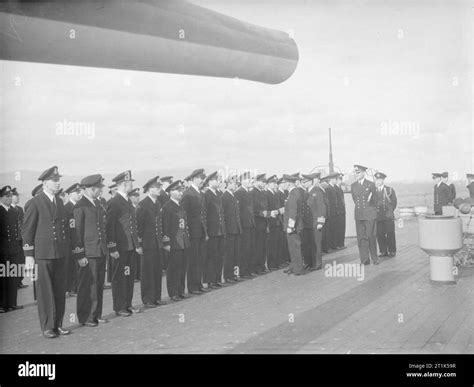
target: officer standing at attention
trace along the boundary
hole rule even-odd
[[[252,271],[257,274],[263,274],[267,271],[265,266],[267,253],[266,248],[266,244],[268,221],[270,214],[268,207],[268,202],[266,194],[264,190],[266,181],[266,174],[257,174],[255,184],[251,192],[255,222],[255,236],[254,259]]]
[[[158,199],[160,202],[162,209],[164,205],[170,198],[169,193],[168,194],[167,189],[172,182],[173,180],[173,176],[165,176],[160,178],[160,181],[162,184],[161,190]],[[166,271],[168,263],[168,258],[169,254],[167,250],[163,250],[163,275],[166,275]]]
[[[276,192],[277,190],[277,176],[274,175],[266,180],[267,186],[266,191],[269,216],[267,220],[268,222],[267,256],[267,265],[269,270],[275,270],[279,268],[279,252],[282,247],[280,244],[279,233],[282,227],[281,219],[279,210],[280,206],[279,200]]]
[[[291,262],[289,268],[285,272],[289,274],[300,275],[305,274],[301,249],[301,235],[303,228],[303,208],[302,204],[303,198],[296,185],[300,180],[300,176],[283,175],[283,179],[288,183],[289,193],[288,198],[285,203],[284,218],[285,229],[287,234],[288,243]]]
[[[18,212],[11,206],[12,194],[12,190],[10,186],[6,186],[0,189],[0,263],[5,266],[18,263],[19,252],[20,248],[18,244],[18,234],[19,230],[18,223]],[[17,276],[11,276],[7,269],[4,269],[4,273],[0,277],[0,313],[4,313],[12,310],[21,309],[23,306],[17,306],[17,300],[18,280],[19,270]]]
[[[470,173],[467,173],[466,176],[468,182],[467,187],[468,190],[470,195],[471,201],[474,199],[474,174]]]
[[[200,192],[200,187],[205,176],[204,169],[196,169],[188,176],[184,180],[188,182],[188,186],[184,191],[182,199],[180,203],[186,212],[187,219],[190,237],[190,245],[186,254],[188,259],[187,266],[187,286],[189,294],[201,294],[208,291],[203,285],[203,275],[206,259],[206,235],[204,230],[205,214],[203,208],[204,195]]]
[[[369,266],[371,258],[374,265],[378,265],[379,261],[377,257],[376,226],[377,213],[376,204],[376,188],[374,183],[365,178],[367,167],[359,165],[354,165],[354,171],[356,175],[356,180],[351,186],[352,195],[355,205],[355,220],[358,245],[361,263]]]
[[[241,185],[234,194],[237,199],[239,204],[239,209],[242,229],[242,233],[240,251],[240,277],[247,279],[254,277],[252,273],[252,259],[254,247],[254,243],[255,223],[253,205],[251,194],[249,190],[252,184],[252,176],[250,172],[245,172],[240,177]]]
[[[160,191],[161,183],[158,175],[145,183],[143,190],[147,196],[139,202],[137,209],[137,220],[138,234],[142,236],[143,254],[141,257],[141,295],[143,304],[147,308],[154,308],[164,303],[161,301],[162,285],[162,250],[163,246],[161,205],[158,199]]]
[[[226,230],[224,264],[224,279],[226,283],[234,283],[239,280],[240,268],[239,257],[240,259],[240,247],[242,230],[240,218],[239,203],[234,194],[237,188],[237,176],[229,176],[226,189],[222,195],[222,203]]]
[[[18,263],[24,266],[25,262],[25,258],[22,246],[23,244],[21,237],[21,231],[23,223],[24,216],[24,212],[23,208],[19,204],[20,200],[20,196],[16,188],[12,188],[12,198],[11,207],[17,211],[18,215],[18,226],[17,241],[19,246],[18,253]],[[18,285],[17,285],[19,289],[30,286],[22,283],[23,277],[19,275],[18,281]]]
[[[209,186],[204,195],[204,210],[206,215],[205,234],[209,238],[207,244],[207,260],[205,268],[203,282],[207,283],[208,288],[215,289],[223,286],[222,280],[223,266],[223,262],[225,250],[225,235],[226,231],[225,226],[224,214],[221,197],[218,195],[217,190],[220,184],[220,177],[217,171],[207,176],[203,184]]]
[[[278,197],[279,214],[278,216],[280,220],[279,237],[279,241],[278,260],[279,268],[282,268],[288,265],[290,260],[289,254],[288,245],[286,234],[286,230],[284,228],[284,210],[285,202],[287,198],[287,194],[286,187],[287,183],[281,178],[277,180],[278,188],[276,193],[277,199]]]
[[[78,267],[76,258],[72,255],[73,247],[73,235],[75,231],[75,224],[73,211],[76,204],[81,200],[83,193],[82,187],[78,183],[74,183],[68,188],[65,191],[68,196],[68,200],[64,207],[66,213],[67,221],[69,229],[67,235],[70,247],[68,255],[65,262],[66,266],[66,295],[74,297],[77,295],[77,275]]]
[[[62,323],[65,310],[65,294],[66,282],[65,261],[70,248],[67,237],[68,227],[63,201],[55,195],[60,190],[60,177],[57,166],[53,166],[42,173],[37,180],[43,181],[43,191],[29,201],[25,209],[25,216],[22,231],[23,248],[25,255],[25,264],[27,272],[37,277],[36,284],[37,301],[40,324],[44,338],[54,338],[60,335],[68,335],[70,331],[62,329]]]
[[[183,188],[182,181],[178,180],[167,186],[167,191],[170,195],[170,199],[165,204],[162,209],[163,229],[163,242],[164,248],[169,254],[169,260],[166,275],[167,288],[170,299],[174,301],[179,301],[189,297],[184,294],[185,287],[186,267],[185,263],[186,259],[185,255],[187,249],[190,245],[188,227],[186,217],[186,213],[180,204],[183,193]]]
[[[135,282],[139,282],[141,277],[141,256],[135,252],[134,257],[135,267],[134,271],[135,275],[134,280]],[[134,208],[136,213],[139,201],[140,201],[140,189],[138,188],[134,188],[128,195]]]
[[[107,212],[107,224],[106,228],[108,241],[107,245],[112,261],[112,287],[113,309],[118,316],[126,317],[130,316],[132,312],[138,312],[138,309],[132,307],[135,272],[135,263],[134,261],[135,253],[142,254],[141,238],[138,234],[135,209],[128,195],[133,189],[133,180],[131,175],[131,171],[125,171],[116,176],[113,180],[117,185],[117,193],[115,197],[110,200]]]
[[[432,175],[435,183],[434,190],[434,211],[435,215],[442,215],[442,207],[448,205],[451,201],[451,197],[452,193],[449,187],[442,179],[442,173],[433,173]]]
[[[95,327],[100,323],[107,323],[108,319],[102,319],[103,297],[107,253],[106,222],[106,211],[99,199],[103,186],[103,177],[99,174],[84,177],[79,184],[86,189],[80,200],[76,204],[73,211],[75,226],[72,234],[73,254],[79,267],[78,272],[77,297],[77,315],[80,324],[90,327]]]
[[[336,246],[336,250],[340,250],[345,249],[345,239],[346,219],[345,200],[344,196],[344,192],[342,188],[343,176],[344,176],[341,172],[336,175],[336,182],[334,186],[336,194],[336,202],[337,204],[336,208],[335,225],[336,235],[335,240]]]
[[[394,189],[385,185],[384,182],[387,176],[381,172],[376,172],[374,176],[377,190],[376,200],[377,206],[377,223],[376,227],[377,231],[377,239],[380,252],[379,257],[394,257],[396,253],[395,225],[394,220],[394,211],[397,205],[397,197]]]

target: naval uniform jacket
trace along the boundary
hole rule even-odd
[[[397,199],[396,194],[393,188],[387,186],[383,186],[382,190],[377,189],[376,199],[377,213],[377,220],[381,220],[394,219],[394,211],[397,205]]]
[[[290,191],[287,199],[285,203],[285,207],[284,220],[285,230],[288,228],[294,228],[296,232],[300,232],[304,229],[303,216],[303,197],[301,192],[302,191],[295,187]]]
[[[136,211],[131,201],[126,199],[118,192],[109,202],[107,213],[106,231],[107,235],[107,246],[110,253],[118,251],[132,251],[142,246],[142,242],[141,237],[138,233],[136,215]]]
[[[261,230],[266,230],[268,224],[267,219],[269,216],[268,209],[269,211],[267,196],[265,191],[254,187],[250,193],[252,198],[254,214],[255,224],[256,229]],[[267,210],[267,214],[266,216],[262,213]]]
[[[21,251],[18,242],[19,234],[18,215],[18,211],[14,207],[10,206],[8,211],[0,204],[0,257],[2,262],[6,257],[14,257],[18,255]]]
[[[57,259],[65,257],[71,251],[67,234],[69,231],[63,202],[59,197],[55,197],[56,204],[55,205],[43,191],[29,201],[27,207],[25,204],[25,213],[22,231],[23,249],[26,256],[32,256],[36,259]]]
[[[155,202],[148,196],[139,202],[137,209],[137,223],[138,233],[142,238],[143,249],[148,250],[155,250],[163,247],[162,224],[162,211],[160,201],[159,203],[158,197]]]
[[[182,199],[180,204],[186,212],[190,237],[191,238],[202,239],[205,233],[205,229],[204,225],[206,221],[205,211],[204,210],[203,205],[204,195],[191,186],[184,191]]]
[[[359,181],[354,182],[351,186],[351,191],[352,195],[355,205],[355,220],[374,220],[377,218],[376,199],[376,188],[374,183],[366,179],[365,178],[362,185]]]
[[[161,207],[163,207],[165,203],[169,201],[170,199],[170,198],[169,194],[165,191],[163,189],[158,197],[159,202],[160,200]]]
[[[451,201],[452,192],[450,188],[446,183],[442,182],[438,185],[437,183],[434,187],[434,208],[435,212],[442,212],[442,207],[448,205]]]
[[[213,193],[211,189],[207,189],[204,195],[204,206],[206,217],[205,229],[206,235],[210,236],[218,236],[225,235],[226,230],[225,225],[224,215],[221,197],[217,193]]]
[[[183,250],[190,246],[188,224],[187,226],[186,212],[182,207],[170,199],[162,208],[163,239],[163,246],[169,246],[173,250]]]
[[[240,218],[239,204],[238,200],[233,193],[232,195],[229,191],[225,191],[222,195],[221,199],[223,208],[225,225],[226,230],[226,234],[241,234],[242,230]]]
[[[106,219],[106,210],[101,202],[97,199],[94,200],[94,204],[87,198],[84,195],[75,205],[73,212],[75,226],[72,235],[72,242],[74,258],[79,259],[86,257],[90,258],[106,256],[107,252]]]
[[[268,211],[270,212],[271,211],[278,210],[283,206],[280,206],[280,200],[276,192],[274,192],[269,189],[266,192],[268,207]],[[276,217],[271,217],[271,215],[268,215],[268,223],[269,227],[277,227],[281,226],[281,218],[278,214]]]
[[[241,223],[242,228],[251,228],[255,227],[255,223],[253,205],[252,198],[250,192],[241,186],[235,193],[235,197],[238,199]]]
[[[311,228],[317,228],[318,225],[324,225],[327,215],[327,209],[323,190],[317,186],[313,186],[308,193],[306,200],[306,203],[310,213],[311,217]]]

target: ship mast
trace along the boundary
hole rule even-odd
[[[329,174],[333,174],[334,172],[334,165],[333,160],[332,145],[331,132],[331,128],[329,128]]]

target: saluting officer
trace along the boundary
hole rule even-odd
[[[158,175],[144,183],[143,190],[147,196],[138,204],[137,213],[137,220],[138,234],[142,236],[143,254],[141,258],[141,295],[144,306],[148,308],[153,308],[164,303],[161,301],[162,287],[162,250],[163,246],[162,225],[162,214],[161,205],[158,199],[161,187],[161,183]]]
[[[442,215],[442,207],[448,205],[451,201],[452,192],[448,185],[442,180],[442,173],[432,173],[433,179],[435,183],[434,190],[434,209],[435,215]]]
[[[75,223],[74,220],[74,209],[76,205],[81,199],[83,194],[83,190],[79,183],[74,183],[64,191],[68,196],[68,200],[64,206],[69,230],[67,234],[68,242],[70,246],[69,253],[65,260],[66,270],[66,294],[75,297],[77,293],[77,272],[78,270],[77,261],[72,253],[73,249],[73,235],[75,231],[74,228]]]
[[[469,192],[471,200],[474,199],[474,174],[470,173],[467,173],[466,176],[468,182],[467,186],[466,186]]]
[[[207,176],[203,184],[208,187],[204,195],[204,210],[206,215],[205,234],[209,238],[207,244],[207,258],[203,282],[207,283],[208,288],[215,289],[223,286],[222,279],[223,265],[223,261],[225,249],[224,240],[226,231],[222,201],[217,192],[220,182],[220,177],[217,171]]]
[[[312,238],[311,239],[312,243],[310,253],[310,257],[311,257],[309,265],[311,270],[320,270],[322,267],[322,231],[326,221],[327,212],[326,203],[324,199],[324,193],[319,186],[320,173],[318,172],[302,176],[309,181],[308,192],[306,203],[310,213]]]
[[[376,204],[376,191],[375,184],[365,178],[366,167],[359,165],[354,165],[354,171],[356,175],[356,181],[351,186],[351,191],[355,206],[355,220],[359,251],[361,263],[369,266],[371,258],[374,265],[378,265],[379,261],[377,257],[376,226],[377,213]]]
[[[280,243],[279,232],[282,228],[282,224],[279,209],[281,208],[277,194],[277,176],[273,175],[266,180],[267,186],[266,191],[269,217],[267,218],[268,223],[267,256],[267,265],[269,270],[275,270],[279,268],[279,251],[282,247]]]
[[[200,187],[205,177],[204,169],[196,169],[188,176],[184,180],[188,182],[188,186],[185,190],[180,204],[186,212],[187,219],[190,237],[190,246],[187,252],[188,261],[187,264],[187,286],[189,294],[201,294],[208,291],[203,285],[203,276],[206,260],[206,237],[204,224],[205,220],[205,215],[203,206],[204,196],[200,191]]]
[[[180,204],[182,197],[184,188],[181,181],[177,180],[167,187],[167,191],[170,195],[170,199],[165,204],[162,209],[163,233],[163,241],[164,249],[169,252],[169,260],[166,274],[167,278],[167,289],[170,299],[174,301],[180,301],[190,296],[185,295],[186,259],[187,249],[190,245],[189,238],[189,233],[186,216],[186,212]]]
[[[40,324],[44,337],[51,338],[71,333],[67,330],[62,329],[62,323],[65,310],[65,290],[66,286],[65,261],[70,248],[67,237],[68,227],[63,201],[56,194],[60,188],[60,177],[57,166],[53,166],[42,173],[37,180],[43,181],[43,191],[29,201],[25,209],[25,216],[22,230],[23,248],[25,255],[26,269],[37,277],[36,284],[37,301]]]
[[[254,247],[255,222],[252,198],[249,190],[252,183],[252,176],[250,172],[245,172],[240,176],[241,186],[236,190],[235,195],[238,201],[242,229],[242,233],[240,249],[240,276],[245,279],[249,279],[253,277],[252,270],[252,259]]]
[[[113,308],[117,315],[124,317],[130,316],[134,312],[138,312],[138,309],[132,307],[133,292],[134,288],[135,268],[134,259],[135,253],[142,254],[142,242],[137,230],[136,213],[128,194],[133,190],[133,181],[130,170],[118,174],[113,180],[117,185],[117,195],[111,199],[107,211],[107,225],[106,227],[109,253],[112,259],[112,286]]]
[[[300,275],[304,274],[303,260],[301,250],[301,234],[304,226],[303,223],[303,204],[302,206],[303,197],[300,190],[294,185],[301,180],[299,176],[283,175],[283,179],[288,183],[289,193],[288,198],[285,203],[284,218],[284,222],[287,235],[290,256],[291,262],[289,268],[285,272],[289,274]]]
[[[336,237],[335,239],[336,249],[339,250],[345,249],[345,238],[346,222],[346,218],[345,201],[344,192],[342,188],[343,178],[344,175],[341,172],[336,175],[336,182],[334,186],[336,194],[336,209],[335,223]]]
[[[18,212],[11,206],[12,194],[12,190],[10,186],[6,186],[0,189],[0,263],[5,267],[11,264],[17,264],[18,260],[20,247],[18,244],[18,235],[19,231],[18,220]],[[11,276],[8,270],[4,268],[4,272],[0,277],[0,313],[4,313],[12,310],[21,309],[23,306],[17,306],[17,300],[18,280],[19,270],[17,276]]]
[[[227,182],[227,187],[222,196],[222,202],[225,225],[226,230],[225,243],[224,268],[224,279],[226,283],[234,283],[240,280],[239,276],[240,270],[240,264],[239,260],[240,256],[240,247],[242,231],[241,223],[240,219],[239,202],[234,193],[237,188],[237,176],[229,176]]]
[[[265,266],[267,254],[266,247],[266,243],[268,224],[268,220],[270,213],[268,206],[268,198],[264,191],[266,180],[266,174],[257,174],[255,184],[251,192],[255,222],[255,239],[254,258],[252,271],[257,274],[263,274],[267,271]]]
[[[86,190],[74,207],[73,212],[74,226],[72,235],[73,255],[79,267],[78,271],[77,292],[77,315],[80,324],[94,328],[100,323],[107,323],[108,319],[102,319],[104,281],[105,281],[106,258],[108,253],[106,231],[106,210],[99,199],[103,186],[103,178],[99,173],[82,178],[79,185]]]
[[[397,204],[397,199],[395,191],[392,187],[386,186],[384,182],[387,176],[381,172],[376,172],[374,176],[377,190],[376,200],[377,210],[377,239],[380,252],[380,257],[394,257],[396,254],[396,244],[395,233],[394,214]]]
[[[286,187],[287,183],[281,178],[277,180],[278,188],[276,195],[278,199],[279,213],[280,222],[279,233],[279,241],[278,260],[279,268],[282,268],[288,265],[290,260],[289,254],[288,245],[286,234],[286,230],[284,228],[284,210],[285,202],[287,198],[287,194]]]

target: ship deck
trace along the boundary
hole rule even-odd
[[[64,326],[72,329],[72,334],[52,340],[43,339],[39,328],[36,308],[32,298],[32,286],[19,290],[19,303],[25,305],[24,309],[0,315],[0,353],[44,354],[69,353],[318,353],[326,354],[391,353],[474,353],[474,267],[461,267],[456,285],[434,285],[429,282],[429,258],[417,247],[417,221],[405,220],[402,227],[397,229],[398,253],[396,257],[385,259],[379,266],[365,266],[363,281],[352,277],[330,277],[322,270],[298,277],[285,275],[281,270],[176,303],[172,303],[125,318],[115,317],[112,313],[111,290],[106,290],[104,296],[104,312],[111,322],[94,328],[80,327],[74,320],[76,298],[68,298]],[[348,249],[323,256],[324,263],[359,263],[356,241],[352,238],[346,240]],[[139,284],[135,283],[134,305],[141,305]]]

